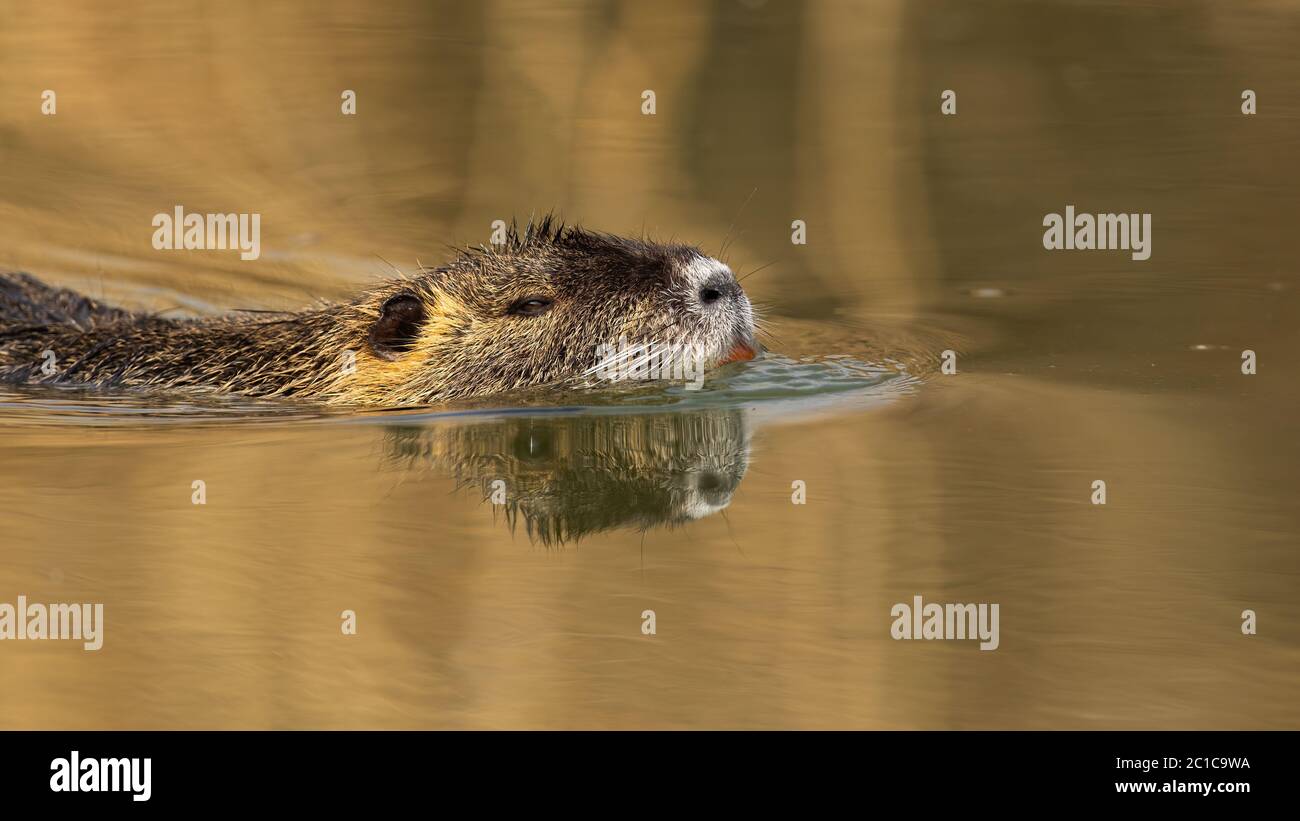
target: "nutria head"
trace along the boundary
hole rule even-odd
[[[450,264],[373,291],[358,302],[342,346],[359,350],[354,373],[334,385],[347,399],[372,404],[417,404],[450,398],[493,394],[536,386],[590,383],[599,362],[598,350],[626,339],[625,357],[651,344],[694,353],[706,368],[757,355],[753,308],[728,266],[692,247],[622,238],[559,225],[548,219],[520,231],[512,230],[504,245],[464,252]]]

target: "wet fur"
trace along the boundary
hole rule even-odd
[[[684,266],[703,257],[695,248],[622,238],[564,226],[548,218],[519,230],[512,227],[503,246],[462,250],[450,264],[370,289],[351,301],[299,313],[230,315],[213,318],[177,319],[113,308],[69,290],[51,287],[26,274],[0,274],[0,382],[203,391],[263,397],[293,397],[338,404],[401,406],[576,381],[596,363],[596,345],[619,338],[697,342],[720,354],[730,339],[753,334],[747,300],[743,316],[700,310],[677,284]],[[374,333],[392,299],[418,299],[419,329],[395,351],[376,346]],[[510,315],[512,304],[535,293],[555,300],[553,308],[538,317]],[[42,373],[46,350],[55,354],[55,373]],[[355,356],[355,372],[344,368],[348,352]]]

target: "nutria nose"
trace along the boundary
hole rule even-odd
[[[740,292],[740,287],[730,275],[721,275],[715,274],[700,286],[698,293],[700,301],[703,305],[711,305],[720,301],[725,297],[735,298]]]
[[[717,473],[713,471],[706,471],[700,475],[697,484],[697,489],[702,492],[713,492],[722,490],[724,486],[723,478]]]

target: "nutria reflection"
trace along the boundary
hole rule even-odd
[[[657,414],[553,415],[498,419],[480,424],[391,428],[387,438],[385,459],[389,466],[412,470],[426,469],[455,479],[460,488],[472,488],[497,511],[501,510],[512,531],[522,516],[529,538],[547,545],[574,541],[593,533],[619,528],[642,530],[677,525],[716,513],[728,506],[748,467],[750,428],[744,413],[733,408]]]

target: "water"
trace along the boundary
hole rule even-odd
[[[366,412],[193,396],[136,396],[5,388],[0,398],[0,599],[105,603],[105,647],[91,654],[70,641],[0,643],[0,727],[1299,727],[1300,621],[1297,492],[1297,237],[1290,225],[1300,104],[1293,9],[1263,3],[1242,14],[1183,4],[993,3],[975,13],[959,2],[720,4],[327,4],[300,10],[142,3],[131,16],[87,6],[71,19],[50,8],[0,9],[0,263],[128,305],[184,313],[301,306],[446,256],[445,245],[484,242],[492,220],[555,209],[596,229],[677,237],[726,254],[772,319],[773,353],[712,375],[700,392],[667,386]],[[1042,216],[1065,208],[1153,213],[1153,257],[1042,250]],[[263,213],[263,255],[153,251],[151,217],[173,208]],[[890,607],[918,595],[931,602],[999,602],[1001,645],[892,641]],[[937,114],[943,88],[958,90],[958,116]],[[1240,90],[1259,92],[1259,114],[1240,115]],[[340,116],[339,93],[357,90],[358,116]],[[790,245],[790,220],[806,220],[809,244]],[[57,115],[41,116],[39,90],[58,92]],[[1257,611],[1259,635],[1241,635],[1242,610]],[[958,373],[938,372],[942,350],[958,351]],[[639,114],[644,88],[657,91],[658,114]],[[1241,375],[1243,349],[1258,353],[1258,374]],[[341,634],[342,610],[356,611],[357,635]],[[1094,480],[1107,482],[1107,505],[1090,504]],[[642,635],[642,611],[655,610],[657,635]],[[507,504],[492,504],[493,482],[505,481]]]

